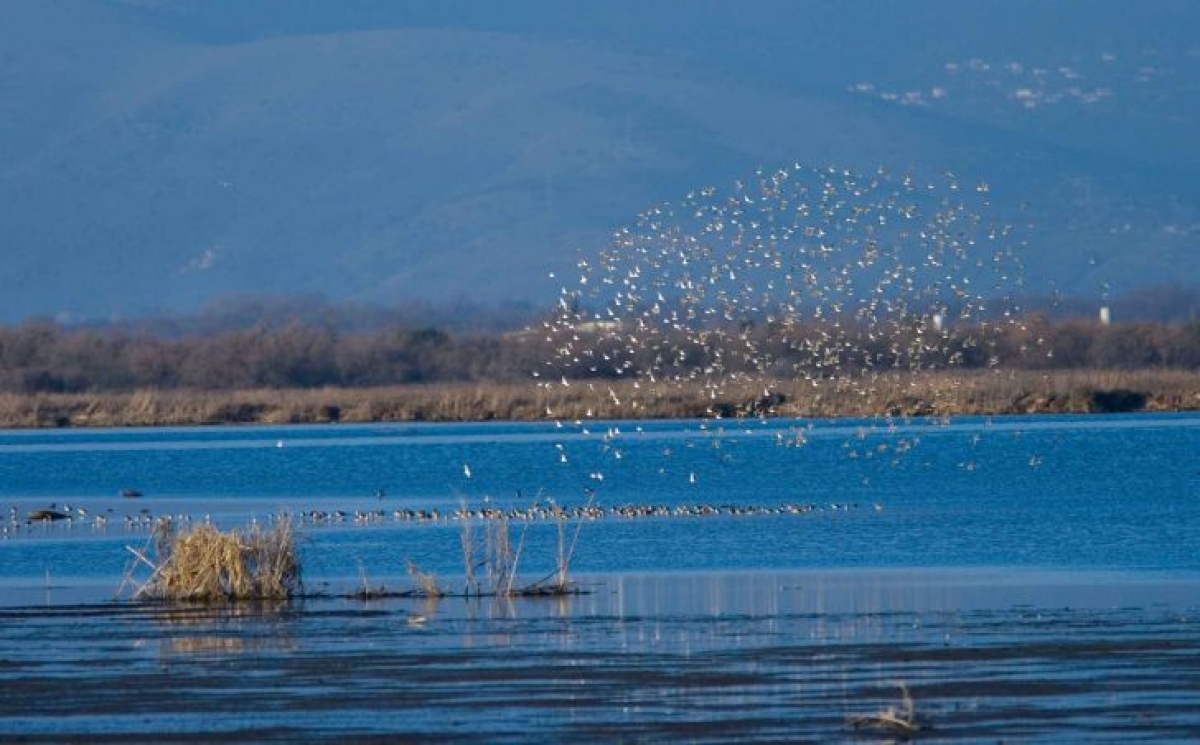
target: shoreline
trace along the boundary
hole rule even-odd
[[[25,429],[283,424],[526,421],[607,419],[627,420],[759,417],[823,418],[1200,411],[1200,372],[1161,370],[1115,371],[977,371],[880,374],[828,380],[736,381],[713,388],[700,382],[660,383],[594,379],[542,385],[477,383],[421,384],[372,388],[275,389],[213,391],[168,389],[105,393],[0,394],[0,429]]]

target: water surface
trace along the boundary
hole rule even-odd
[[[177,737],[265,739],[406,737],[439,740],[822,740],[890,737],[851,728],[849,719],[901,705],[901,682],[934,738],[1104,741],[1194,739],[1200,732],[1200,474],[1200,418],[1180,415],[892,421],[651,422],[223,428],[0,433],[0,509],[7,510],[0,567],[0,732],[32,740],[129,740]],[[112,599],[133,547],[145,544],[149,523],[162,516],[236,526],[283,513],[297,521],[309,598],[270,608],[167,608]],[[353,601],[339,595],[363,582],[406,590],[405,560],[416,561],[449,589],[462,588],[462,521],[447,518],[458,507],[528,508],[595,506],[600,518],[563,526],[569,540],[580,530],[571,568],[581,594],[558,598]],[[535,581],[553,569],[560,536],[558,521],[512,519],[509,531],[522,544],[521,581]],[[25,524],[25,513],[52,505],[75,516],[69,523]],[[660,506],[666,515],[624,517],[619,505]],[[117,496],[128,487],[145,492],[139,499]]]
[[[443,519],[435,524],[395,519],[396,510],[438,510],[443,517],[460,507],[528,508],[531,504],[612,508],[619,505],[803,507],[802,514],[597,520],[583,526],[573,564],[582,572],[616,572],[837,567],[1026,567],[1194,572],[1200,565],[1200,418],[1188,414],[893,421],[770,421],[363,426],[239,427],[0,433],[0,508],[13,517],[0,544],[0,582],[65,583],[119,577],[129,543],[152,517],[167,515],[237,525],[282,513],[345,513],[304,529],[304,564],[314,580],[358,575],[361,567],[376,577],[403,574],[406,557],[439,574],[461,573],[460,524]],[[542,521],[527,528],[527,568],[533,574],[550,569],[558,538],[555,527]],[[25,513],[52,505],[88,512],[70,524],[24,525]],[[129,487],[146,493],[137,500],[116,496]]]

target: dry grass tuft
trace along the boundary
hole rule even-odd
[[[569,575],[570,568],[578,543],[579,537],[585,517],[580,516],[577,520],[570,542],[566,540],[569,518],[568,512],[552,502],[551,507],[556,517],[558,538],[557,545],[556,568],[550,575],[525,587],[515,594],[530,596],[555,595],[572,594],[575,590]],[[595,492],[589,491],[587,501],[584,506],[584,513],[594,504]]]
[[[902,704],[900,710],[893,706],[888,706],[878,713],[848,717],[848,724],[855,729],[877,729],[889,731],[905,736],[914,734],[923,728],[916,714],[913,700],[906,685],[902,682],[897,684],[901,691],[902,697]]]
[[[499,510],[482,521],[481,535],[477,535],[474,516],[463,518],[460,537],[466,576],[464,596],[497,597],[550,596],[574,594],[578,592],[569,576],[569,570],[577,545],[584,517],[580,517],[568,541],[569,513],[549,499],[549,508],[555,519],[558,536],[556,563],[554,571],[537,581],[522,587],[515,586],[530,522],[525,520],[514,543],[512,525],[508,516]],[[540,509],[542,503],[540,490],[529,510],[534,511]],[[584,510],[590,508],[595,497],[592,491]],[[410,574],[414,570],[410,561]],[[462,511],[467,512],[465,502]],[[481,569],[483,573],[482,580],[479,575]]]
[[[409,574],[413,579],[416,585],[415,595],[423,597],[436,598],[444,597],[447,594],[442,590],[433,574],[423,571],[417,564],[410,560],[406,560]]]
[[[360,560],[359,565],[360,589],[348,595],[351,597],[365,601],[380,599],[387,597],[391,594],[381,585],[377,588],[371,586],[365,567]]]
[[[296,554],[294,532],[290,521],[282,518],[267,529],[255,524],[245,531],[233,530],[223,532],[206,523],[178,531],[168,519],[156,524],[151,540],[154,557],[149,556],[150,547],[143,551],[127,547],[136,558],[126,577],[127,583],[138,566],[145,565],[153,572],[134,592],[134,599],[176,602],[197,602],[210,603],[232,601],[288,599],[302,591],[300,568]]]

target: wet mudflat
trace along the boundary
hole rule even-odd
[[[29,742],[213,739],[363,739],[404,736],[436,741],[623,740],[808,740],[893,738],[896,732],[853,729],[848,719],[901,705],[901,682],[912,696],[924,738],[1018,740],[1162,740],[1200,737],[1200,579],[1084,573],[862,572],[598,576],[586,581],[587,595],[512,601],[469,599],[360,601],[324,597],[273,608],[200,609],[98,602],[0,608],[0,736]]]

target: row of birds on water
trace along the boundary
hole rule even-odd
[[[407,508],[387,509],[325,510],[313,509],[268,516],[268,522],[283,518],[293,519],[304,525],[366,525],[392,522],[436,523],[458,521],[547,521],[726,516],[737,517],[795,515],[859,511],[860,503],[784,503],[768,505],[706,504],[626,504],[606,506],[588,504],[566,507],[547,502],[524,507],[459,507],[452,510]],[[214,523],[211,513],[196,517],[184,514],[156,516],[148,508],[118,516],[113,509],[92,515],[86,508],[52,504],[47,508],[30,510],[23,513],[15,506],[10,508],[9,517],[0,528],[0,536],[6,539],[28,535],[44,535],[53,530],[86,527],[98,532],[114,526],[127,532],[148,531],[163,523],[184,529],[195,522]],[[874,502],[869,508],[877,512],[884,510],[882,503]],[[257,524],[257,518],[251,518],[251,525]]]
[[[821,512],[845,512],[859,509],[859,503],[798,504],[786,503],[775,505],[698,504],[627,504],[604,506],[589,504],[566,508],[551,504],[509,508],[489,507],[474,508],[462,507],[445,511],[436,508],[357,511],[349,512],[340,510],[329,512],[314,510],[299,513],[301,520],[316,523],[353,521],[363,523],[375,523],[389,520],[427,522],[478,520],[496,521],[501,520],[526,521],[597,520],[607,518],[627,518],[792,515],[800,515]],[[872,510],[883,511],[882,503],[872,503]]]
[[[147,508],[118,515],[114,508],[108,508],[102,511],[93,511],[84,506],[51,503],[48,507],[24,511],[15,506],[10,506],[7,519],[0,526],[0,537],[7,538],[16,536],[38,529],[43,533],[50,526],[63,526],[69,528],[85,526],[98,530],[107,529],[110,524],[120,526],[127,530],[134,530],[153,526],[156,519]]]

